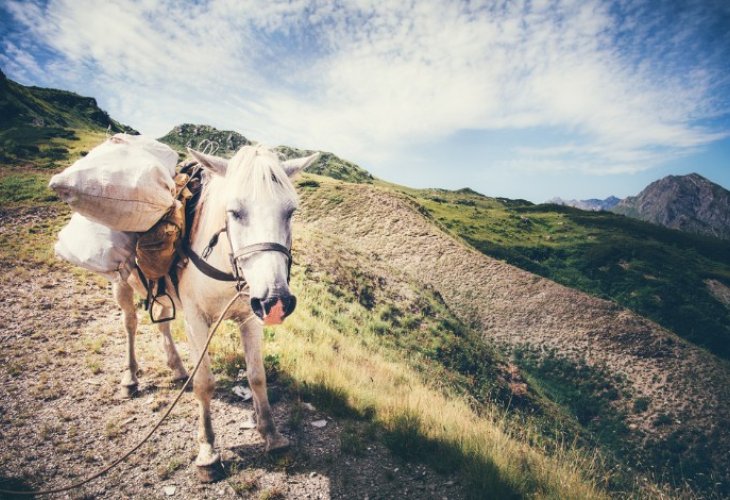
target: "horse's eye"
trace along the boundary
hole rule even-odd
[[[295,211],[295,209],[293,208],[288,210],[287,211],[285,215],[286,215],[286,219],[291,219]]]
[[[228,214],[233,218],[239,220],[245,220],[247,216],[246,210],[242,209],[235,209],[233,210],[228,210]]]

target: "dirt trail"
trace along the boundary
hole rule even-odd
[[[481,254],[443,232],[422,214],[409,198],[373,186],[343,185],[335,187],[336,193],[311,191],[304,199],[305,222],[315,229],[340,238],[344,252],[350,246],[407,273],[416,280],[434,287],[443,297],[451,309],[467,322],[474,321],[483,329],[485,339],[510,346],[528,345],[540,350],[554,349],[561,355],[580,360],[626,378],[634,397],[648,397],[648,407],[640,412],[628,407],[629,422],[637,440],[666,438],[678,430],[696,433],[699,444],[712,442],[712,460],[726,476],[730,446],[725,428],[730,419],[730,370],[727,363],[655,324],[611,302],[595,298]],[[652,424],[662,414],[670,419],[659,426]],[[333,189],[323,184],[321,190]]]
[[[142,324],[136,340],[141,369],[139,397],[120,400],[117,391],[126,347],[119,313],[106,284],[62,267],[0,261],[0,348],[0,486],[39,488],[64,485],[89,475],[135,444],[156,421],[178,388],[169,384],[170,373],[166,367],[158,333],[150,324]],[[340,436],[346,424],[315,409],[303,408],[275,383],[269,385],[275,418],[281,430],[292,442],[292,450],[276,457],[264,454],[264,443],[256,431],[246,428],[253,415],[252,405],[220,387],[211,403],[217,439],[228,478],[206,486],[197,482],[193,462],[197,449],[195,438],[197,406],[191,393],[185,395],[163,427],[134,457],[104,477],[60,498],[439,498],[463,498],[458,481],[420,465],[401,462],[377,441],[370,443],[360,457],[342,452]],[[5,211],[0,218],[0,232],[13,232],[55,212]],[[185,341],[178,346],[186,366],[190,367]],[[296,409],[304,411],[300,422],[290,418]],[[324,429],[310,425],[315,420],[327,420]]]

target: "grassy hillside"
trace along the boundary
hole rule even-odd
[[[70,160],[97,143],[108,132],[129,132],[134,130],[111,119],[107,113],[98,107],[95,99],[60,90],[24,86],[9,80],[0,71],[0,165],[19,165],[40,168],[52,168],[64,165]]]
[[[311,226],[308,220],[323,218],[341,204],[361,204],[341,182],[317,176],[305,176],[298,185],[304,202],[303,217],[296,226],[294,289],[301,301],[295,318],[284,327],[267,331],[268,368],[296,394],[342,421],[348,430],[341,445],[345,453],[359,454],[372,439],[383,443],[404,460],[425,462],[440,471],[459,472],[467,489],[476,499],[486,491],[499,492],[499,497],[601,498],[607,495],[659,496],[660,488],[627,469],[623,457],[605,443],[623,439],[628,421],[610,405],[612,392],[625,390],[623,384],[595,368],[571,364],[559,357],[544,360],[526,351],[512,361],[483,340],[482,331],[462,316],[435,289],[395,270],[391,264],[345,240]],[[54,266],[49,249],[59,224],[35,215],[22,233],[2,237],[2,260]],[[225,386],[226,375],[240,370],[242,361],[232,327],[213,348],[214,365]],[[26,199],[16,201],[5,215],[24,214],[42,200],[42,192],[30,192]],[[367,213],[352,214],[353,218],[367,218]],[[572,380],[563,376],[570,370],[575,371]],[[290,417],[296,426],[297,413]]]
[[[559,205],[533,205],[525,201],[485,197],[471,191],[411,190],[396,187],[410,196],[442,227],[484,253],[563,284],[615,302],[655,321],[688,340],[726,359],[730,359],[730,311],[708,288],[706,281],[713,279],[730,287],[730,243],[716,239],[688,234],[605,212],[588,212]]]
[[[566,439],[589,443],[587,448],[600,450],[601,456],[616,456],[622,470],[637,470],[680,488],[685,484],[712,495],[725,494],[727,486],[726,453],[730,443],[721,423],[730,416],[730,373],[728,364],[682,340],[675,335],[609,301],[597,299],[484,256],[441,231],[432,214],[417,200],[392,185],[358,186],[320,180],[305,194],[306,222],[310,228],[340,237],[340,255],[356,249],[375,261],[406,274],[423,288],[432,287],[443,299],[450,312],[486,343],[506,348],[527,385],[524,389],[542,401],[551,400],[572,423],[563,427]],[[459,196],[479,197],[471,191],[462,191]],[[469,200],[454,204],[474,209]],[[502,205],[509,200],[491,200]],[[440,197],[449,193],[430,193]]]

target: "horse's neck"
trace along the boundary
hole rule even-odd
[[[223,228],[225,223],[220,221],[213,211],[223,210],[223,208],[207,202],[209,198],[204,191],[200,199],[199,204],[195,213],[195,220],[190,235],[190,248],[201,256],[209,243],[213,235],[217,233]],[[206,260],[210,264],[225,272],[231,272],[229,255],[231,251],[230,245],[227,233],[224,231],[219,233],[217,243]],[[210,189],[209,185],[204,189]]]

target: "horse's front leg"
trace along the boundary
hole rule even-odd
[[[289,440],[278,432],[273,419],[268,399],[266,384],[266,378],[262,356],[263,328],[259,321],[250,320],[243,323],[240,327],[240,331],[244,348],[248,381],[252,391],[257,421],[257,429],[265,439],[267,451],[276,451],[288,448]]]
[[[113,295],[122,310],[124,323],[127,337],[126,367],[122,376],[121,385],[121,391],[122,397],[128,398],[133,396],[137,393],[138,387],[138,381],[137,376],[138,366],[135,354],[135,338],[138,320],[134,302],[134,293],[132,288],[127,282],[114,282],[112,286]]]
[[[199,420],[198,435],[199,451],[195,463],[198,468],[199,477],[202,482],[210,482],[219,478],[221,474],[220,456],[214,449],[215,436],[213,430],[210,409],[210,404],[214,390],[215,382],[211,370],[209,357],[206,352],[193,380],[193,390],[199,405]],[[186,329],[193,362],[197,362],[204,347],[210,325],[198,311],[191,311],[186,313]]]

